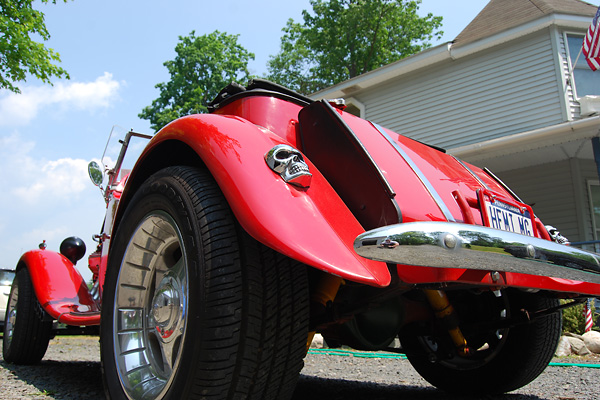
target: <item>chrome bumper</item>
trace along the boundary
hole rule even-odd
[[[537,238],[475,225],[446,222],[414,222],[386,226],[363,233],[356,238],[354,245],[356,253],[365,258],[396,264],[445,268],[455,268],[505,272],[512,272],[560,278],[600,284],[600,255],[568,246]]]

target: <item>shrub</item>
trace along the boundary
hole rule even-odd
[[[563,318],[563,324],[562,331],[563,333],[568,332],[582,335],[585,331],[585,323],[584,304],[581,304],[562,310]],[[594,316],[595,307],[594,306],[594,302],[592,302],[592,315]],[[598,327],[594,325],[594,329]]]

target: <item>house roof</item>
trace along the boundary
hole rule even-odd
[[[583,1],[577,0],[491,0],[486,6],[460,34],[453,41],[454,47],[458,47],[493,35],[538,19],[551,14],[560,14],[590,17],[595,15],[597,7]]]
[[[462,32],[452,41],[423,51],[314,93],[308,96],[315,99],[350,96],[354,93],[437,63],[458,59],[532,33],[552,25],[559,25],[584,31],[588,27],[598,7],[581,0],[491,0],[488,4]]]
[[[500,172],[513,169],[518,169],[551,162],[567,160],[571,158],[577,158],[593,160],[594,156],[590,142],[591,138],[598,136],[600,132],[600,116],[592,116],[578,120],[569,121],[524,132],[518,133],[468,145],[447,149],[449,153],[461,159],[477,165],[484,163],[489,168],[496,172]]]

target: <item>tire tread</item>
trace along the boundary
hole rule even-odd
[[[199,275],[189,279],[199,279],[202,299],[198,317],[202,326],[194,348],[193,370],[187,373],[185,397],[195,399],[287,399],[291,397],[302,366],[305,353],[308,330],[308,280],[305,266],[279,254],[254,240],[238,224],[228,204],[213,178],[206,170],[184,166],[164,168],[149,178],[135,195],[123,218],[147,194],[164,193],[177,208],[179,215],[184,215],[187,226],[181,232],[198,232],[188,238],[193,242],[201,264],[194,268]]]
[[[6,362],[23,365],[30,365],[39,363],[46,353],[50,339],[52,335],[52,322],[41,307],[36,297],[29,273],[26,267],[21,267],[17,271],[13,286],[17,287],[19,291],[17,303],[17,317],[15,323],[12,340],[9,342],[3,339],[3,357]]]

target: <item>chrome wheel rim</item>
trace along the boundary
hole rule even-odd
[[[14,331],[17,315],[18,290],[18,278],[15,276],[9,296],[7,304],[4,332],[3,342],[6,342],[6,347],[10,346],[13,337]]]
[[[164,212],[155,212],[145,217],[135,230],[127,246],[120,268],[115,292],[113,328],[114,353],[118,375],[125,393],[131,399],[152,399],[162,397],[171,385],[180,364],[187,324],[188,274],[187,262],[181,233],[175,221]]]

